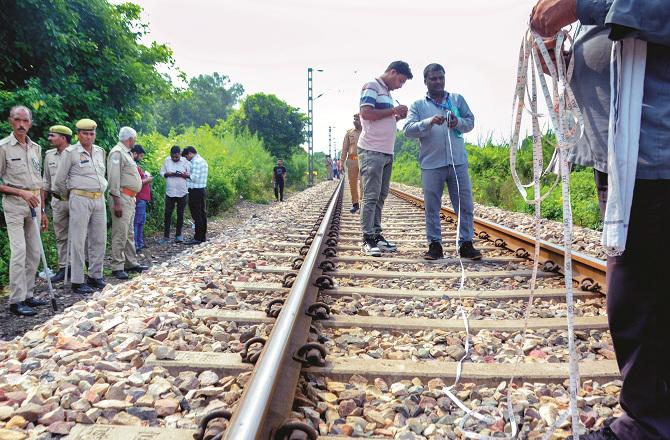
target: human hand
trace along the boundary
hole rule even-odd
[[[531,29],[538,33],[540,36],[545,37],[553,36],[565,26],[577,21],[576,4],[576,0],[539,0],[531,12],[531,18],[530,23]]]
[[[442,115],[434,115],[430,122],[430,125],[442,125],[445,121],[445,117]]]
[[[394,113],[398,118],[399,119],[404,119],[407,115],[408,110],[407,106],[403,105],[398,105],[398,106],[394,108]]]
[[[121,202],[115,201],[113,209],[115,217],[120,218],[123,216],[123,209],[120,203]]]
[[[458,119],[453,113],[449,113],[448,127],[451,129],[455,128],[458,124]]]
[[[22,191],[20,195],[28,204],[29,206],[33,208],[37,208],[40,204],[40,200],[38,196],[36,196],[33,192],[26,190],[20,190]]]
[[[49,221],[48,223],[48,218],[46,214],[47,213],[42,212],[41,217],[41,232],[46,232],[48,229]]]

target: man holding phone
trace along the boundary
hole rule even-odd
[[[420,139],[419,159],[425,203],[426,231],[429,248],[423,257],[428,260],[443,259],[440,211],[442,194],[446,182],[454,211],[460,214],[459,238],[458,243],[460,257],[477,260],[482,258],[481,252],[474,248],[472,241],[474,233],[473,223],[474,215],[473,200],[463,133],[471,131],[474,127],[474,117],[463,97],[457,94],[445,92],[445,70],[439,63],[428,64],[424,70],[424,82],[427,87],[427,95],[411,105],[404,131],[407,137]]]
[[[382,236],[381,219],[382,210],[389,191],[393,162],[394,147],[397,121],[407,116],[407,107],[403,105],[394,106],[394,101],[390,92],[401,88],[407,80],[413,77],[408,63],[401,61],[393,61],[381,76],[363,86],[360,98],[360,115],[362,131],[358,140],[358,155],[361,179],[363,183],[363,205],[360,222],[363,235],[363,251],[365,255],[380,257],[382,251],[395,252],[397,247]]]
[[[161,241],[161,245],[169,243],[172,214],[176,205],[177,211],[177,221],[175,235],[175,242],[180,243],[184,242],[182,232],[184,217],[184,213],[187,201],[188,187],[187,183],[190,176],[191,164],[185,157],[182,157],[180,146],[172,146],[170,153],[170,157],[166,158],[159,173],[166,179],[165,213],[164,220],[164,237]]]

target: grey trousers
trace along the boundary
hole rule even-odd
[[[385,200],[389,192],[393,161],[393,155],[358,148],[358,157],[360,173],[360,177],[363,187],[363,192],[362,196],[363,204],[361,211],[360,221],[364,239],[374,237],[382,233],[381,222],[381,216]]]
[[[442,243],[440,211],[442,194],[446,182],[453,209],[456,213],[460,212],[459,245],[466,241],[472,241],[474,232],[473,227],[474,208],[473,203],[471,183],[468,172],[468,163],[454,166],[456,171],[454,174],[454,167],[450,165],[434,169],[421,169],[425,205],[426,233],[428,243],[435,241]]]

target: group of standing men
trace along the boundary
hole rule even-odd
[[[97,123],[90,119],[81,119],[76,124],[78,141],[71,146],[73,131],[65,125],[50,126],[48,138],[53,148],[45,152],[43,165],[41,147],[27,136],[32,124],[32,112],[26,106],[14,106],[8,115],[12,133],[0,141],[0,190],[11,252],[9,267],[10,312],[23,316],[36,315],[34,308],[48,303],[33,296],[41,250],[40,233],[48,229],[46,205],[49,194],[58,253],[59,271],[50,279],[55,283],[69,278],[73,293],[87,294],[104,287],[103,267],[107,238],[107,208],[105,194],[112,214],[111,229],[111,274],[118,279],[129,279],[128,272],[141,272],[149,268],[139,263],[136,251],[143,247],[143,227],[146,217],[146,206],[151,197],[149,185],[154,178],[137,166],[146,152],[136,143],[137,133],[132,127],[121,127],[117,142],[107,156],[104,149],[95,144]],[[194,147],[187,147],[178,156],[189,164],[187,176],[165,173],[169,188],[173,178],[187,179],[186,188],[196,229],[194,243],[204,242],[206,238],[205,190],[207,178],[207,164],[197,153]]]
[[[15,106],[10,111],[9,121],[12,127],[12,134],[0,141],[0,191],[3,195],[3,208],[10,243],[11,259],[9,267],[10,311],[18,315],[31,316],[36,314],[34,307],[45,305],[45,301],[33,297],[36,273],[40,257],[41,237],[34,221],[40,222],[42,231],[47,230],[46,202],[48,194],[52,195],[52,208],[60,268],[53,281],[63,280],[65,271],[69,268],[73,291],[82,294],[92,293],[93,288],[103,288],[106,284],[103,278],[103,262],[107,240],[106,233],[107,220],[104,193],[109,190],[108,200],[113,212],[112,223],[112,273],[119,278],[128,278],[127,271],[143,272],[147,267],[138,263],[133,235],[134,229],[135,197],[142,187],[142,181],[131,152],[137,136],[135,130],[129,127],[120,128],[118,143],[106,159],[104,150],[95,144],[97,123],[90,119],[81,119],[76,124],[78,143],[70,145],[72,131],[64,125],[51,126],[48,139],[54,147],[45,154],[45,163],[43,175],[41,147],[28,137],[28,131],[32,125],[32,112],[25,106]],[[88,261],[88,274],[84,277],[85,261]]]
[[[184,243],[183,231],[184,214],[187,203],[194,223],[194,238],[185,244],[199,244],[206,241],[207,226],[206,205],[206,190],[208,175],[208,162],[198,154],[196,149],[192,146],[187,146],[183,150],[178,146],[173,146],[170,151],[170,156],[165,159],[161,168],[160,173],[166,180],[164,219],[164,235],[160,243],[165,245],[169,242],[172,218],[175,207],[177,213],[175,233],[175,243]]]
[[[407,80],[413,78],[409,65],[403,61],[395,61],[390,64],[381,76],[363,86],[360,99],[360,113],[354,115],[354,129],[350,129],[345,135],[341,157],[347,164],[352,201],[351,213],[361,210],[361,226],[363,233],[363,253],[372,256],[381,256],[381,252],[395,252],[398,246],[383,237],[381,223],[382,210],[390,188],[397,121],[407,118],[403,131],[409,138],[418,138],[421,146],[419,157],[425,201],[426,230],[428,249],[424,255],[424,259],[433,260],[443,258],[440,211],[442,194],[447,183],[452,205],[460,218],[458,236],[459,253],[462,258],[481,259],[483,255],[472,245],[473,234],[474,207],[463,134],[474,129],[474,117],[463,96],[445,91],[445,70],[441,65],[433,63],[426,66],[423,73],[428,95],[413,103],[409,109],[403,105],[395,105],[390,91],[401,88]],[[363,208],[360,207],[358,178],[360,174]]]

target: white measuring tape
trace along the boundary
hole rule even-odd
[[[560,178],[562,185],[564,240],[564,271],[566,291],[570,384],[569,388],[570,400],[569,412],[565,412],[542,438],[549,440],[556,428],[570,416],[572,420],[573,438],[578,440],[583,430],[579,420],[579,412],[577,406],[577,390],[579,386],[579,371],[574,336],[574,307],[571,254],[572,238],[572,215],[570,201],[569,183],[570,167],[568,160],[569,150],[573,148],[583,132],[583,119],[569,84],[574,64],[566,67],[562,56],[564,44],[569,35],[562,30],[555,37],[556,64],[551,58],[542,38],[528,30],[523,39],[520,50],[517,80],[513,104],[514,124],[512,140],[510,144],[510,161],[513,179],[525,201],[535,206],[535,217],[536,221],[535,236],[536,242],[530,295],[525,312],[522,345],[526,338],[528,321],[534,298],[539,260],[539,243],[540,235],[541,203],[551,192],[554,187],[542,196],[540,180],[542,176],[543,159],[542,154],[542,135],[539,124],[539,114],[537,108],[537,84],[539,80],[557,140],[556,152],[560,167]],[[532,117],[533,147],[533,183],[526,185],[522,184],[516,170],[517,152],[519,145],[521,122],[524,111],[528,111]],[[510,381],[507,395],[508,411],[512,409],[511,386],[521,357],[520,348],[514,368],[515,373]],[[551,94],[542,70],[541,59],[545,62],[551,77]],[[533,185],[533,198],[529,199],[526,188]],[[530,109],[526,109],[525,102],[526,93],[530,98]],[[529,69],[531,78],[530,90],[528,83]]]

